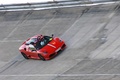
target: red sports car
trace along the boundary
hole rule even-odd
[[[57,55],[59,51],[61,51],[65,49],[66,47],[66,46],[65,42],[57,37],[53,37],[53,35],[51,36],[45,36],[38,34],[40,35],[36,35],[32,37],[27,40],[20,46],[19,50],[25,59],[29,59],[30,58],[35,59],[48,60],[54,57],[56,56],[54,55]]]

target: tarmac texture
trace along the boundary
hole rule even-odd
[[[109,4],[107,5],[103,5],[88,7],[76,7],[72,8],[54,9],[49,10],[33,11],[4,12],[0,12],[0,80],[120,80],[120,20],[119,5],[117,4]],[[67,46],[67,48],[57,56],[53,59],[48,61],[36,60],[30,59],[28,60],[24,59],[18,50],[23,41],[32,36],[37,35],[35,34],[40,34],[47,35],[51,36],[53,34],[58,37],[59,37],[64,40]]]

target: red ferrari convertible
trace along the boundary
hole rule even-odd
[[[57,37],[53,37],[53,36],[54,35],[50,36],[36,35],[32,37],[27,40],[20,46],[19,50],[25,59],[30,59],[28,58],[36,59],[47,60],[51,59],[57,55],[59,51],[61,51],[65,49],[66,47],[66,46],[65,42]]]

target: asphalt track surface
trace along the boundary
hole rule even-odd
[[[0,80],[120,80],[120,20],[119,5],[115,4],[110,4],[112,5],[104,5],[89,7],[78,7],[72,8],[56,9],[48,10],[36,11],[4,12],[0,12]],[[67,47],[66,49],[53,59],[48,61],[36,60],[30,59],[28,60],[24,59],[18,50],[19,46],[21,45],[23,41],[32,36],[36,35],[37,34],[49,35],[54,34],[54,36],[60,37],[62,39],[66,41]]]

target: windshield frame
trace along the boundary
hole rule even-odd
[[[32,38],[28,40],[28,42],[27,40],[25,44],[28,45],[32,42],[36,43],[37,42],[37,38]]]

